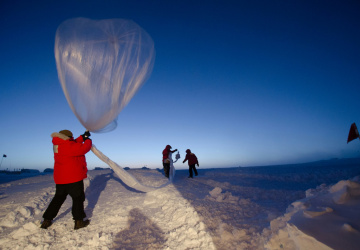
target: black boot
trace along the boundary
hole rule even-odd
[[[46,229],[52,225],[52,221],[50,220],[44,219],[44,220],[41,225],[40,227],[43,229]]]
[[[82,221],[84,220],[75,220],[74,230],[75,230],[86,227],[87,226],[91,223],[90,222],[89,220]]]

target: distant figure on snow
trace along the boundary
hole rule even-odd
[[[186,151],[186,156],[183,162],[184,164],[187,160],[188,161],[189,169],[189,177],[187,178],[193,178],[193,170],[195,174],[196,177],[198,174],[198,173],[195,167],[195,163],[198,167],[199,165],[198,160],[195,154],[190,151],[192,150],[188,149]]]
[[[57,215],[62,205],[66,199],[67,195],[70,195],[72,199],[72,215],[75,222],[74,229],[76,230],[88,226],[90,222],[89,220],[83,220],[86,216],[84,209],[85,194],[83,181],[87,176],[87,167],[85,155],[92,148],[92,140],[88,137],[91,135],[89,131],[86,132],[75,140],[74,140],[72,132],[68,130],[61,130],[59,133],[55,132],[51,134],[54,154],[54,174],[53,174],[56,187],[55,195],[43,215],[44,220],[41,225],[41,228],[46,229],[52,225],[52,221]]]
[[[169,145],[167,145],[163,151],[162,153],[163,155],[163,165],[165,177],[169,178],[170,166],[170,165],[172,162],[172,153],[176,152],[178,150],[176,149],[172,151],[171,148],[173,148]]]

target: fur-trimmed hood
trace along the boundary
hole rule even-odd
[[[65,140],[67,140],[71,139],[71,138],[65,135],[58,132],[53,132],[51,135],[52,138],[56,138],[55,137]]]

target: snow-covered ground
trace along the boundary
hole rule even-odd
[[[90,185],[86,191],[85,210],[91,223],[88,227],[74,231],[71,213],[71,199],[68,197],[52,226],[46,230],[40,228],[41,217],[54,194],[55,188],[51,174],[33,175],[27,178],[13,180],[25,174],[15,177],[0,173],[0,249],[241,249],[359,249],[360,241],[360,179],[360,160],[332,160],[334,161],[297,165],[241,168],[207,169],[198,168],[199,176],[189,180],[187,170],[176,171],[174,183],[150,193],[142,193],[125,186],[112,170],[89,170]],[[145,185],[159,186],[167,181],[161,170],[139,169],[130,169],[129,172]]]

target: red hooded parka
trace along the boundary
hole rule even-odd
[[[92,141],[88,139],[84,141],[81,135],[75,140],[65,135],[56,132],[51,134],[54,152],[54,180],[56,184],[65,184],[74,183],[82,180],[87,178],[87,165],[85,155],[88,151],[89,152],[92,146]]]
[[[192,153],[190,149],[187,149],[186,152],[187,153],[185,158],[183,162],[183,163],[188,160],[188,165],[190,166],[195,164],[199,164],[198,161],[197,157],[196,156],[194,153]]]
[[[169,154],[171,147],[170,145],[167,145],[163,151],[162,153],[163,155],[163,163],[164,161],[164,160],[168,159]]]

